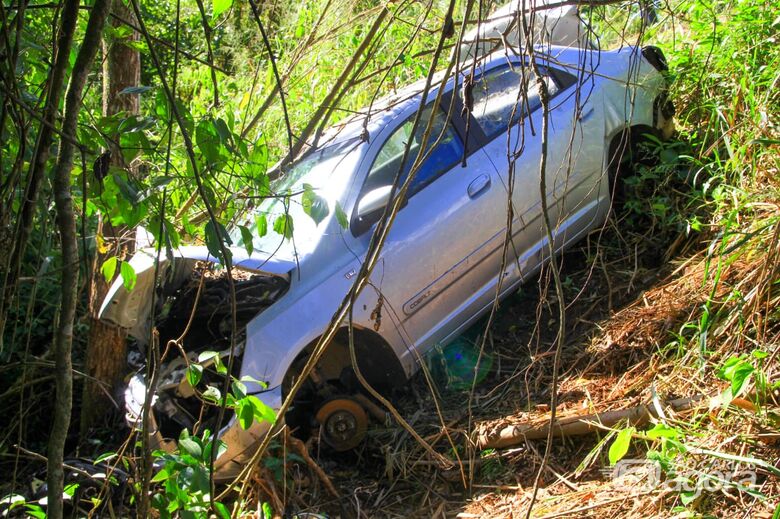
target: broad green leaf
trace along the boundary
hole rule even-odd
[[[609,449],[608,456],[611,465],[615,464],[625,456],[629,449],[632,436],[635,431],[635,427],[627,427],[619,432]]]
[[[339,202],[336,202],[335,211],[336,217],[338,222],[342,229],[347,229],[349,225],[348,219],[346,214],[341,206]]]
[[[683,434],[678,430],[668,426],[662,423],[658,423],[645,434],[651,439],[666,438],[678,438]]]
[[[136,274],[134,268],[127,261],[122,261],[120,267],[120,274],[122,278],[125,289],[129,292],[133,290],[135,286],[136,282]]]
[[[101,267],[101,271],[103,275],[106,282],[110,283],[115,276],[118,259],[114,256],[106,259],[103,263]]]
[[[234,396],[238,399],[242,399],[246,396],[247,390],[246,386],[242,382],[238,380],[233,380],[231,384]]]
[[[69,498],[72,498],[79,487],[79,483],[72,483],[65,486],[63,490],[63,494]]]
[[[288,214],[283,214],[278,216],[274,222],[273,227],[274,231],[283,236],[287,239],[291,239],[293,235],[293,222],[292,217]]]
[[[233,0],[213,0],[212,7],[212,18],[217,18],[221,14],[229,9],[233,5]]]
[[[241,232],[242,242],[247,252],[247,254],[251,256],[253,252],[253,239],[251,231],[245,226],[239,226],[240,232]]]
[[[213,505],[218,514],[221,519],[230,519],[230,513],[226,505],[216,501],[214,501]]]
[[[218,356],[218,352],[214,351],[203,351],[205,352],[201,352],[198,356],[198,361],[199,363],[203,363],[213,358]]]
[[[198,148],[209,163],[215,163],[220,161],[220,156],[221,140],[214,125],[211,120],[203,120],[198,123],[196,130],[195,138]]]
[[[96,458],[93,460],[93,464],[97,464],[106,460],[111,459],[117,456],[117,452],[110,451],[100,455]]]
[[[202,455],[202,450],[200,445],[196,441],[191,438],[184,438],[179,440],[178,445],[181,451],[185,452],[189,454],[197,459],[200,459]]]
[[[170,477],[170,473],[167,467],[164,466],[160,471],[159,471],[152,477],[151,482],[160,482],[166,480]]]
[[[226,230],[222,224],[216,221],[216,226],[210,219],[206,224],[204,230],[206,244],[210,254],[224,264],[228,262],[231,258],[230,250],[227,248],[232,242]],[[222,246],[224,246],[229,257],[224,259],[222,252]]]
[[[731,387],[733,396],[736,397],[742,393],[746,386],[746,384],[750,377],[755,371],[754,367],[746,363],[745,364],[739,365],[733,372],[731,380]]]
[[[186,376],[187,380],[191,387],[195,388],[200,381],[202,377],[203,371],[203,366],[196,363],[192,363],[188,365]]]
[[[221,400],[221,393],[218,388],[212,386],[208,386],[205,392],[203,392],[202,397],[206,400],[216,403]]]
[[[272,408],[267,405],[254,395],[248,395],[245,400],[250,401],[254,409],[255,418],[259,421],[264,421],[273,424],[276,420],[276,414]]]
[[[256,231],[258,237],[262,237],[267,234],[268,228],[267,218],[265,214],[260,214],[255,217]]]
[[[254,408],[253,404],[245,398],[240,401],[239,404],[238,417],[240,425],[244,430],[248,430],[251,426],[254,420],[255,415]]]
[[[302,205],[305,213],[311,217],[315,222],[318,225],[328,216],[329,212],[327,201],[316,193],[310,184],[304,184],[304,192],[302,198]]]

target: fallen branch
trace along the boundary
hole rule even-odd
[[[652,417],[658,417],[658,412],[653,403],[649,403],[627,409],[567,417],[556,420],[552,432],[552,436],[573,436],[590,434],[605,427],[610,427],[624,421],[633,426],[640,426],[646,424]],[[550,421],[546,417],[530,423],[518,423],[496,427],[490,424],[482,424],[477,427],[475,435],[477,448],[481,449],[510,447],[523,443],[527,440],[546,439],[550,430]],[[665,405],[673,410],[679,412],[690,408],[706,396],[698,395],[690,398],[683,398],[670,401]]]
[[[313,460],[309,454],[305,444],[300,440],[294,437],[287,431],[286,433],[288,442],[297,453],[303,458],[310,469],[313,470],[331,495],[336,498],[341,498],[340,494],[328,476],[320,466]]]

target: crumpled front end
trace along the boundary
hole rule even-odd
[[[171,451],[176,447],[175,440],[183,429],[201,432],[206,429],[219,432],[219,438],[227,444],[227,450],[215,463],[215,478],[223,480],[235,476],[252,454],[255,447],[272,426],[269,421],[256,421],[245,431],[235,419],[233,409],[226,409],[219,423],[221,393],[224,384],[232,348],[233,354],[232,382],[239,380],[244,350],[246,325],[286,293],[289,287],[289,275],[272,273],[247,268],[247,258],[243,259],[244,268],[234,268],[231,275],[235,298],[225,269],[219,268],[201,248],[191,248],[183,254],[181,250],[172,260],[162,258],[155,266],[156,258],[149,250],[140,251],[129,261],[136,273],[136,286],[128,291],[120,278],[113,286],[101,308],[101,318],[127,329],[136,340],[127,361],[137,372],[131,377],[125,392],[126,421],[131,428],[141,429],[144,403],[148,393],[145,364],[148,348],[156,348],[161,359],[151,403],[147,432],[155,448]],[[240,383],[247,395],[252,395],[275,411],[281,405],[281,388],[265,389],[259,380]],[[269,268],[280,271],[290,266],[275,264]],[[251,257],[258,266],[262,261]],[[235,307],[235,329],[233,321]]]

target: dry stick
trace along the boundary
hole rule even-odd
[[[70,421],[72,402],[72,372],[71,349],[77,302],[79,267],[79,258],[75,219],[70,184],[75,146],[65,140],[60,147],[58,159],[53,174],[53,185],[58,227],[62,244],[62,295],[59,319],[54,341],[55,358],[56,396],[52,428],[48,446],[48,515],[54,519],[61,519],[63,512],[63,465],[64,447]],[[96,0],[88,21],[83,41],[74,65],[65,101],[65,115],[62,127],[64,133],[75,138],[82,101],[82,93],[99,45],[104,24],[110,10],[111,0]]]
[[[528,440],[537,440],[547,438],[551,436],[562,437],[585,435],[613,426],[625,420],[631,425],[640,426],[647,424],[651,418],[658,418],[658,410],[651,402],[631,408],[584,415],[571,416],[555,420],[545,419],[543,423],[523,423],[508,425],[502,428],[489,428],[489,424],[483,424],[476,434],[475,442],[479,449],[496,448],[505,448],[521,444]],[[667,406],[677,412],[687,410],[703,399],[705,395],[698,395],[693,397],[677,399],[667,402]]]
[[[180,129],[189,161],[191,165],[198,192],[202,199],[211,223],[217,230],[221,228],[211,206],[208,202],[192,140],[186,128],[186,124],[175,102],[175,97],[169,85],[153,46],[151,38],[147,30],[140,11],[138,0],[131,0],[132,7],[138,21],[139,31],[144,37],[149,48],[149,54],[157,73],[173,114]],[[222,394],[227,394],[229,387],[232,370],[235,358],[235,338],[237,330],[235,295],[235,286],[232,274],[232,265],[228,250],[221,236],[218,244],[225,266],[231,300],[231,327],[230,350],[226,376]],[[147,464],[143,480],[143,488],[148,488],[151,468],[149,462],[148,436],[146,432],[148,429],[151,400],[154,389],[151,385],[147,390],[147,394],[143,411],[143,433],[144,451]],[[225,411],[226,399],[221,402],[217,424],[222,423]],[[213,475],[213,467],[218,449],[213,449],[210,461],[210,475]],[[210,494],[212,506],[214,501],[214,477],[210,477],[211,490]],[[144,491],[140,504],[145,505],[148,498]],[[139,513],[145,513],[144,506],[139,506]],[[218,431],[213,431],[215,437]]]
[[[22,206],[15,230],[15,235],[8,265],[3,277],[2,293],[0,291],[0,336],[5,326],[5,315],[10,302],[11,294],[21,267],[21,261],[31,232],[40,189],[53,140],[53,135],[60,103],[65,76],[78,17],[79,0],[65,0],[59,34],[55,51],[54,64],[49,76],[46,102],[33,157],[31,161]]]
[[[211,28],[208,21],[202,0],[196,0],[199,11],[207,47],[208,62],[212,65],[209,67],[214,93],[213,92],[214,100],[214,106],[215,108],[219,106],[219,100],[218,83],[215,69],[213,66],[214,58],[211,41]]]
[[[356,299],[368,283],[394,219],[402,204],[407,190],[419,166],[429,131],[422,138],[420,151],[409,175],[397,194],[388,205],[373,234],[367,251],[366,258],[348,294],[343,299],[327,327],[319,339],[307,361],[278,411],[278,416],[284,416],[295,395],[335,336],[348,313],[352,301]],[[275,431],[271,428],[260,443],[252,457],[236,478],[217,498],[218,501],[228,495],[240,481],[244,480],[265,452]],[[416,132],[422,114],[424,110],[428,93],[430,89],[436,64],[443,45],[443,37],[436,52],[423,89],[421,103],[414,120],[412,134]],[[442,466],[451,466],[452,462],[428,446],[428,451]],[[407,161],[411,143],[411,139],[407,144],[394,185],[398,185],[398,179]],[[246,481],[243,482],[236,505],[240,503],[246,489]],[[451,0],[447,11],[451,13],[454,6],[454,0]]]
[[[345,67],[330,90],[314,113],[287,155],[283,159],[280,164],[282,166],[293,160],[301,151],[309,138],[318,126],[320,121],[327,112],[335,99],[345,87],[345,83],[352,73],[360,58],[373,40],[382,23],[389,13],[388,7],[382,7],[379,14],[361,42],[350,61]]]
[[[550,422],[554,424],[557,404],[558,378],[561,354],[565,330],[565,307],[564,296],[557,259],[555,253],[547,197],[546,174],[548,154],[549,106],[549,94],[546,82],[540,72],[537,61],[533,44],[525,44],[530,60],[530,64],[537,81],[542,111],[541,159],[539,169],[539,185],[544,227],[548,243],[548,249],[556,293],[559,312],[559,324],[555,340],[555,352],[551,385],[550,407],[551,411]],[[542,473],[548,461],[552,446],[552,426],[548,433],[544,456],[535,478],[533,492],[525,517],[529,519],[537,496]],[[522,16],[522,25],[525,41],[529,43],[531,36],[531,27],[534,22],[535,14],[532,10],[530,17],[530,25],[526,17]],[[523,8],[526,0],[520,0]],[[526,13],[524,7],[521,13]]]
[[[254,0],[249,0],[253,15],[260,31],[265,46],[267,50],[274,75],[276,83],[276,88],[279,92],[287,133],[289,154],[292,160],[293,153],[292,132],[288,114],[283,86],[278,70],[271,46],[260,17],[259,11]]]
[[[329,492],[336,498],[340,498],[341,496],[326,473],[324,471],[311,457],[308,452],[306,445],[301,440],[294,437],[290,434],[288,429],[285,434],[286,435],[286,439],[297,453],[303,458],[311,470],[313,470]]]
[[[280,79],[277,80],[265,100],[250,121],[244,127],[239,134],[242,139],[246,138],[249,132],[257,125],[265,111],[269,108],[279,91],[280,87],[302,56],[302,49],[306,49],[310,47],[323,20],[332,3],[332,0],[328,0],[314,25],[310,34],[305,42],[298,47],[289,64],[287,70]]]

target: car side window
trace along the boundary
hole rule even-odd
[[[405,148],[411,138],[411,143],[408,156],[401,178],[401,182],[405,181],[419,151],[422,138],[431,116],[432,107],[428,107],[423,113],[417,130],[412,137],[414,116],[407,120],[387,139],[377,155],[372,165],[362,192],[366,193],[371,190],[381,186],[391,185],[401,165]],[[450,123],[446,122],[446,115],[440,107],[435,114],[432,128],[426,144],[425,159],[409,187],[408,196],[414,195],[460,161],[464,150],[463,142]]]
[[[520,120],[523,114],[531,113],[541,105],[538,88],[538,84],[535,77],[528,68],[514,67],[505,66],[489,71],[476,81],[473,88],[473,103],[472,114],[489,140],[506,131],[509,126]],[[541,69],[551,97],[559,91],[559,85],[545,70]],[[527,93],[527,102],[525,96],[518,94],[521,88],[525,88]],[[510,121],[514,110],[514,119]]]

